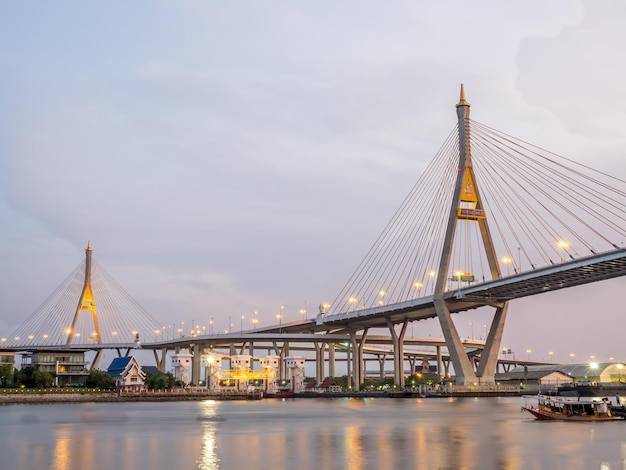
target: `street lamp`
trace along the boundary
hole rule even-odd
[[[527,360],[530,360],[530,353],[533,351],[530,349],[528,349],[526,350],[527,354]]]
[[[240,333],[241,335],[243,331],[243,321],[245,317],[243,314],[241,317]]]
[[[304,320],[306,320],[306,317],[307,313],[306,309],[301,309],[300,312],[300,314],[304,316]]]
[[[417,297],[419,298],[421,293],[421,289],[423,285],[421,282],[416,282],[414,285],[414,286],[417,290]]]
[[[382,290],[378,292],[380,293],[378,294],[382,297],[381,298],[379,302],[379,305],[384,305],[384,298],[386,294],[386,291]]]
[[[502,261],[507,267],[507,276],[510,275],[510,265],[512,262],[512,261],[511,257],[507,256],[503,256],[505,257],[502,257]]]
[[[566,255],[568,246],[569,248],[569,244],[567,241],[561,240],[556,244],[563,250],[562,255],[562,259],[560,260],[564,263]]]
[[[252,321],[253,325],[253,329],[256,329],[256,326],[258,322],[258,319],[256,317],[257,313],[256,309],[253,313],[253,317]]]

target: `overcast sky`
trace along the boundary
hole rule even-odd
[[[626,4],[619,0],[602,1],[534,0],[519,2],[472,1],[425,2],[405,1],[230,2],[178,0],[120,2],[4,2],[0,8],[0,330],[8,335],[43,302],[83,259],[88,238],[92,240],[95,258],[139,303],[164,325],[182,321],[206,324],[214,317],[215,330],[226,329],[229,316],[238,327],[242,314],[248,323],[256,309],[261,324],[271,324],[283,305],[284,321],[296,320],[305,306],[312,317],[320,303],[334,299],[454,126],[460,82],[465,83],[473,119],[606,172],[626,179],[626,137],[624,133]],[[626,359],[622,338],[624,278],[511,303],[503,343],[522,357],[568,361]],[[454,317],[462,336],[484,335],[485,314],[470,313]],[[437,321],[416,323],[408,334],[441,336]]]

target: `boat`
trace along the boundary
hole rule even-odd
[[[545,395],[541,394],[536,396],[524,396],[525,402],[521,409],[528,412],[539,420],[580,421],[614,421],[625,420],[624,416],[619,416],[613,413],[607,398],[591,397],[572,397],[556,395]],[[533,402],[529,404],[527,400],[532,398]]]

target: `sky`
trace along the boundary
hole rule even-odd
[[[83,260],[88,239],[92,241],[94,259],[163,326],[183,322],[207,325],[212,318],[217,331],[249,323],[255,310],[261,326],[273,324],[282,307],[285,322],[316,315],[318,304],[334,299],[455,125],[460,83],[464,83],[473,119],[626,180],[626,136],[622,130],[626,67],[624,57],[626,4],[618,0],[601,1],[445,2],[386,1],[234,2],[180,0],[121,2],[4,2],[0,12],[0,333],[11,334]],[[512,302],[502,343],[520,357],[559,361],[626,360],[622,338],[624,310],[619,297],[624,278]],[[472,312],[454,317],[461,337],[480,336],[491,316]],[[408,335],[442,336],[436,320],[413,324]]]

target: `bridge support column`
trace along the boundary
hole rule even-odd
[[[392,338],[393,343],[394,361],[394,382],[397,387],[404,388],[405,384],[404,375],[404,361],[403,342],[407,329],[408,322],[406,319],[402,324],[400,334],[397,333],[390,319],[385,319]]]
[[[335,376],[335,344],[333,343],[329,343],[328,346],[328,376],[332,378],[336,377]]]
[[[248,352],[250,356],[250,363],[251,371],[255,370],[254,369],[254,344],[251,340],[248,344]]]
[[[497,361],[500,348],[503,331],[508,308],[508,302],[504,302],[502,306],[497,308],[488,335],[481,357],[478,369],[476,374],[481,380],[481,384],[494,384],[497,365]]]
[[[416,356],[409,356],[408,358],[410,374],[411,376],[415,374],[416,372],[415,368],[416,360]]]
[[[102,350],[98,350],[90,368],[90,370],[96,370],[102,357],[103,352]]]
[[[192,369],[191,382],[197,386],[201,378],[201,355],[202,351],[199,344],[191,345],[193,353],[192,359]]]
[[[382,354],[384,355],[378,355],[377,357],[379,365],[379,377],[382,382],[385,378],[385,369],[386,355]]]
[[[347,388],[349,391],[352,387],[352,382],[351,361],[351,344],[346,345],[346,382]]]
[[[167,348],[162,348],[161,353],[161,358],[159,362],[157,364],[157,368],[160,372],[165,373],[166,368]]]
[[[363,351],[368,331],[367,327],[361,336],[360,341],[355,332],[351,331],[350,333],[351,342],[354,346],[353,353],[353,368],[354,390],[359,391],[364,379]]]
[[[477,382],[477,378],[454,324],[447,306],[445,300],[438,296],[433,299],[436,312],[439,319],[442,330],[454,369],[456,378],[456,385],[462,385],[471,384]]]
[[[289,353],[289,342],[284,342],[282,347],[278,347],[278,345],[275,341],[273,344],[275,353],[279,358],[279,380],[286,380],[285,358]]]
[[[437,371],[440,382],[446,375],[444,369],[443,371],[442,359],[441,346],[437,346],[436,348],[437,362]]]
[[[313,343],[316,351],[316,382],[320,382],[324,380],[324,357],[325,343]]]

